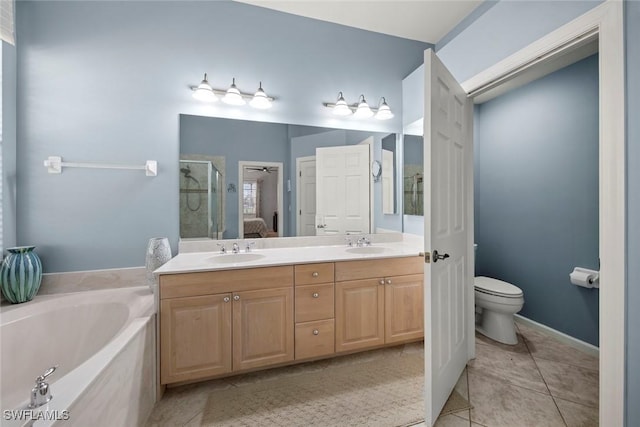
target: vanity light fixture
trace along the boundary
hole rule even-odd
[[[354,114],[354,117],[359,118],[368,118],[374,115],[373,111],[371,109],[366,101],[364,97],[364,95],[360,95],[360,98],[358,103],[357,108]]]
[[[359,119],[365,119],[373,116],[379,120],[387,120],[393,118],[394,116],[384,97],[381,98],[378,108],[371,108],[367,103],[364,95],[360,95],[358,104],[349,105],[345,100],[342,92],[339,92],[337,101],[334,103],[323,103],[324,106],[331,109],[333,114],[340,116],[347,116],[353,114],[353,117]]]
[[[224,103],[235,106],[240,106],[245,105],[249,100],[249,105],[257,109],[270,109],[275,98],[267,95],[262,87],[261,81],[258,89],[254,94],[244,93],[239,90],[235,84],[235,78],[233,78],[231,86],[226,91],[212,88],[207,79],[207,75],[205,72],[203,81],[197,86],[190,87],[193,92],[192,96],[196,99],[205,102],[216,102],[220,96]]]
[[[232,79],[232,84],[226,92],[225,96],[222,99],[223,102],[227,104],[237,106],[243,105],[247,102],[243,98],[240,92],[235,84],[235,78]]]
[[[376,113],[375,118],[379,120],[387,120],[393,118],[394,116],[384,97],[382,97]]]
[[[204,78],[200,84],[193,90],[192,96],[196,99],[206,102],[214,102],[218,100],[218,98],[214,92],[213,89],[208,82],[207,78],[207,74],[205,72]]]

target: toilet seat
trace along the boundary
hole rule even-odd
[[[523,294],[523,291],[515,285],[496,279],[482,276],[479,276],[474,278],[474,285],[475,291],[485,294],[497,296],[505,298],[522,298]]]

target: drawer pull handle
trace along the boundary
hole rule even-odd
[[[234,301],[238,301],[240,300],[240,296],[238,295],[236,295],[233,297]]]
[[[312,294],[313,299],[314,298],[318,298],[319,297],[319,293],[316,292]]]
[[[391,279],[387,279],[386,283],[390,285],[391,283],[392,285],[392,283]]]
[[[319,331],[318,329],[314,329],[313,332],[314,335],[319,335]]]
[[[319,273],[317,272],[313,272],[312,275],[312,277],[317,278],[319,275]]]
[[[380,279],[379,283],[380,285],[384,285],[385,284],[385,280],[384,279]]]
[[[223,298],[223,301],[226,303],[230,301],[230,297],[227,296]]]

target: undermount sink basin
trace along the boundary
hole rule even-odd
[[[363,254],[378,254],[383,253],[389,251],[389,249],[384,247],[376,246],[364,246],[360,247],[352,247],[345,250],[350,253]]]
[[[254,261],[264,258],[264,255],[255,253],[232,253],[230,254],[222,254],[209,258],[210,261],[216,263],[225,264],[242,263]]]

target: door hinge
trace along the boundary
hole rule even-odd
[[[431,261],[431,254],[430,252],[426,252],[424,253],[420,253],[421,256],[424,256],[424,259],[425,263],[430,263]]]

